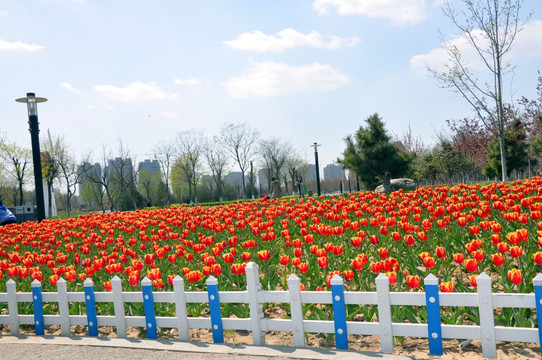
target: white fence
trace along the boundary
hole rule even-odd
[[[542,316],[538,316],[538,328],[503,327],[494,325],[494,308],[536,308],[538,314],[542,314],[542,274],[534,279],[534,294],[491,293],[491,278],[485,273],[478,276],[478,293],[439,293],[438,288],[438,279],[430,274],[425,280],[425,292],[389,292],[389,279],[382,273],[376,279],[377,292],[344,292],[343,281],[338,275],[331,279],[331,292],[300,291],[300,279],[293,274],[288,280],[289,291],[261,291],[257,264],[249,263],[246,268],[247,291],[218,291],[218,282],[212,275],[206,282],[207,292],[184,292],[184,280],[178,276],[173,280],[174,292],[152,292],[152,282],[146,278],[142,281],[142,292],[123,292],[121,281],[118,277],[112,278],[112,292],[94,292],[93,282],[87,279],[84,284],[85,292],[68,292],[66,280],[60,279],[57,284],[57,292],[41,292],[41,282],[33,281],[31,293],[17,292],[15,281],[7,280],[7,293],[0,293],[0,303],[8,303],[8,315],[0,315],[0,323],[9,325],[11,335],[19,335],[19,325],[34,325],[36,335],[44,335],[44,325],[60,325],[62,336],[70,336],[70,325],[86,325],[90,336],[98,336],[98,326],[113,326],[119,337],[127,337],[127,326],[147,328],[147,338],[157,338],[157,328],[176,328],[181,341],[189,341],[189,329],[211,329],[214,342],[223,342],[223,329],[252,331],[254,345],[265,345],[265,333],[269,331],[292,332],[295,347],[305,347],[305,333],[335,333],[336,345],[340,350],[348,348],[347,336],[351,334],[380,336],[382,352],[393,353],[393,336],[427,337],[431,354],[442,355],[442,339],[481,339],[483,356],[496,359],[496,341],[542,343],[539,330],[542,320]],[[480,325],[441,325],[441,306],[479,308]],[[391,306],[424,306],[427,312],[427,324],[392,323]],[[346,305],[376,305],[378,310],[378,322],[346,321]],[[333,321],[305,320],[302,304],[333,304]],[[261,307],[265,303],[290,303],[291,319],[265,318]],[[221,318],[220,303],[239,303],[248,305],[250,318]],[[209,303],[210,317],[187,317],[187,303]],[[157,303],[175,304],[175,317],[155,317],[155,307]],[[125,303],[143,303],[145,316],[126,316]],[[114,303],[114,316],[97,316],[96,303]],[[74,303],[86,303],[87,315],[70,315],[69,306]],[[18,315],[18,303],[33,303],[33,315]],[[43,314],[43,303],[58,303],[58,315]]]

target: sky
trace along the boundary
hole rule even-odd
[[[41,134],[63,135],[76,157],[81,159],[90,152],[97,162],[104,147],[115,152],[121,141],[138,162],[152,156],[152,148],[159,142],[173,140],[180,131],[201,131],[209,138],[219,134],[224,123],[245,123],[259,131],[261,138],[277,137],[289,142],[310,163],[314,162],[313,143],[317,141],[320,166],[336,161],[344,149],[344,138],[366,124],[365,119],[377,112],[381,116],[389,133],[401,138],[409,129],[428,146],[435,145],[437,134],[446,129],[446,120],[474,116],[467,102],[448,89],[441,88],[427,70],[427,65],[439,69],[447,59],[440,46],[443,39],[462,47],[464,42],[442,12],[442,0],[212,0],[198,1],[176,0],[0,0],[0,133],[10,141],[30,148],[26,106],[14,101],[30,92],[49,100],[38,105]],[[521,14],[523,19],[532,13],[510,54],[515,70],[513,77],[507,77],[505,100],[512,103],[522,96],[535,99],[538,71],[542,71],[542,0],[525,0]],[[470,49],[464,48],[464,54],[475,68],[480,65]]]

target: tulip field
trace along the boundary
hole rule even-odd
[[[409,192],[401,190],[388,194],[362,192],[323,197],[259,200],[212,207],[188,206],[86,215],[64,220],[47,220],[0,227],[0,292],[5,292],[8,278],[16,281],[18,291],[30,291],[32,280],[42,281],[43,291],[55,291],[60,276],[68,282],[68,291],[82,291],[84,279],[92,278],[98,291],[111,291],[111,277],[122,278],[124,291],[140,291],[143,277],[151,279],[155,291],[172,291],[172,280],[177,275],[184,277],[187,291],[203,290],[208,275],[216,276],[221,291],[242,290],[247,285],[244,274],[247,261],[257,262],[260,270],[262,288],[266,290],[287,289],[286,280],[291,273],[301,278],[301,290],[330,291],[330,278],[337,274],[343,277],[346,291],[375,291],[375,277],[383,272],[390,279],[390,291],[423,291],[423,279],[431,273],[438,277],[441,292],[476,292],[476,276],[485,271],[493,280],[493,292],[533,292],[532,280],[540,270],[542,262],[542,176],[527,180],[485,185],[455,185],[424,187]],[[503,309],[496,317],[497,324],[535,327],[536,319],[529,309]],[[445,315],[443,321],[451,323],[477,323],[476,310],[460,309]],[[414,322],[423,321],[423,313],[409,307],[395,310],[393,315]],[[377,307],[348,307],[348,319],[361,316],[371,321]],[[330,309],[314,306],[307,317],[325,318]],[[194,308],[190,313],[196,317],[202,311]],[[240,309],[232,307],[229,311],[236,313]]]

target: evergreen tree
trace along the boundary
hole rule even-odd
[[[399,150],[392,142],[384,127],[384,123],[376,113],[366,119],[367,127],[361,126],[357,132],[353,135],[348,135],[345,140],[346,148],[343,153],[343,158],[338,160],[340,164],[354,171],[367,188],[374,188],[381,180],[387,193],[391,191],[391,185],[390,181],[392,177],[403,176],[408,170],[409,162],[407,158],[401,154]]]
[[[512,122],[509,129],[505,135],[505,143],[507,170],[507,178],[514,169],[520,169],[526,167],[528,164],[528,145],[526,141],[526,132],[520,120],[518,118]],[[483,170],[483,174],[489,177],[502,176],[501,172],[500,153],[500,143],[498,138],[496,138],[490,142],[488,157],[488,162]]]

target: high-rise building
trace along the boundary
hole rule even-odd
[[[160,172],[160,165],[158,161],[159,160],[154,160],[146,159],[142,162],[139,162],[138,166],[138,170],[139,172],[144,170],[147,171],[152,175],[158,172]]]
[[[96,179],[100,179],[102,175],[102,169],[100,164],[98,163],[91,164],[91,163],[86,162],[78,167],[77,172],[79,175],[79,192],[80,194],[82,189],[87,185],[89,180],[93,178]]]
[[[108,165],[106,166],[105,171],[106,176],[110,176],[112,173],[116,173],[116,174],[121,176],[126,179],[131,177],[133,171],[133,167],[132,162],[130,158],[122,158],[118,157],[108,161]]]
[[[315,164],[308,164],[306,171],[302,174],[303,178],[306,183],[311,183],[316,181],[316,168]]]
[[[242,187],[242,173],[240,172],[231,172],[224,176],[224,181],[226,184],[230,184],[235,186],[239,186]]]
[[[329,164],[324,167],[323,171],[325,180],[334,180],[338,179],[339,180],[343,179],[343,169],[341,165],[333,164]]]

